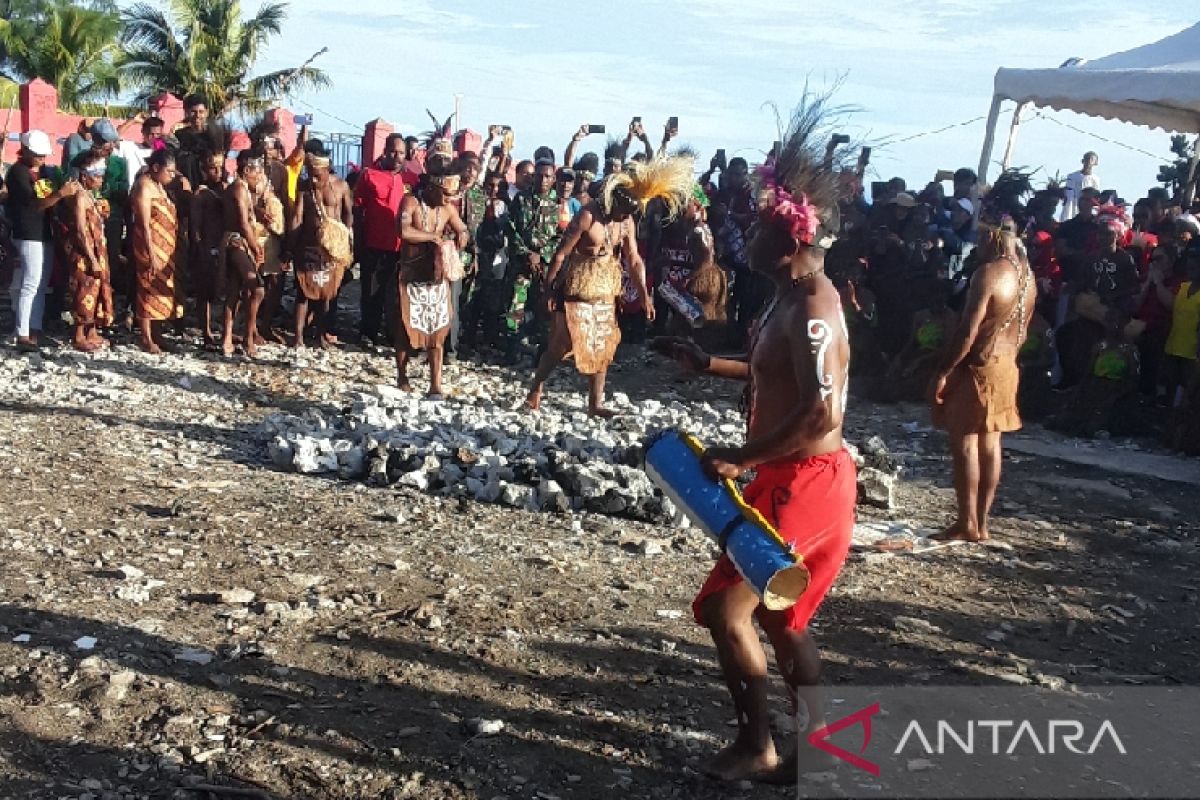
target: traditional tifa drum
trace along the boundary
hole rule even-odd
[[[660,284],[657,290],[659,294],[669,306],[685,320],[693,328],[702,328],[706,320],[703,307],[697,299],[690,294],[680,290],[671,284],[665,282]]]
[[[774,528],[757,510],[746,504],[736,486],[729,480],[713,481],[703,471],[700,464],[704,448],[693,436],[668,428],[650,438],[645,446],[645,469],[649,477],[686,516],[716,542],[769,610],[784,610],[794,605],[808,586],[810,577],[801,555],[794,552]]]

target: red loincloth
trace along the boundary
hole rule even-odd
[[[785,611],[789,629],[800,631],[805,629],[842,568],[849,549],[854,524],[857,489],[855,464],[849,453],[844,449],[833,453],[790,461],[778,461],[759,466],[755,477],[744,493],[745,501],[760,512],[803,559],[811,576],[809,585],[794,606]],[[722,555],[691,606],[696,620],[703,626],[703,604],[712,596],[744,580],[727,555]]]

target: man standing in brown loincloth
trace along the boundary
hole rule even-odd
[[[246,150],[239,153],[237,161],[238,176],[224,193],[224,232],[223,243],[226,284],[222,351],[227,357],[234,354],[234,322],[240,305],[244,304],[246,317],[243,344],[246,355],[252,358],[257,354],[257,319],[264,292],[259,270],[264,262],[264,245],[269,227],[282,228],[282,209],[277,198],[273,204],[262,195],[270,189],[264,177],[265,158],[258,151]],[[279,215],[278,220],[272,216],[272,210]]]
[[[1000,478],[1002,458],[1001,435],[1021,428],[1017,402],[1019,379],[1017,358],[1035,308],[1036,284],[1029,265],[1017,254],[1015,236],[998,228],[981,229],[977,254],[981,265],[972,278],[965,307],[944,364],[934,382],[933,421],[949,433],[957,501],[957,519],[947,530],[931,538],[946,540],[980,541],[988,538],[988,516]]]
[[[402,243],[398,266],[399,323],[396,327],[395,342],[399,389],[406,391],[411,389],[407,374],[408,362],[415,351],[427,350],[431,379],[429,397],[439,399],[442,395],[443,348],[450,331],[452,308],[450,282],[453,277],[453,261],[468,244],[469,234],[459,215],[446,199],[459,190],[460,177],[450,172],[448,163],[432,160],[427,165],[418,192],[405,198],[400,209],[400,235]],[[453,233],[453,239],[447,239],[447,232]]]
[[[212,305],[224,300],[224,267],[222,253],[224,231],[225,155],[205,152],[201,158],[204,181],[194,193],[190,218],[191,252],[190,262],[193,293],[199,305],[203,336],[207,345],[215,346],[218,340],[212,324]]]
[[[92,352],[110,344],[98,332],[98,327],[112,325],[114,313],[105,230],[105,211],[102,200],[97,200],[92,193],[98,191],[103,183],[107,161],[100,153],[90,152],[81,157],[79,164],[79,181],[84,190],[68,197],[61,204],[68,234],[62,245],[70,273],[69,284],[74,332],[71,345],[81,352]]]
[[[282,300],[286,275],[290,268],[291,255],[288,251],[288,231],[273,232],[269,232],[264,247],[264,263],[260,272],[264,285],[264,299],[259,312],[259,322],[260,342],[267,341],[277,344],[285,344],[284,338],[272,325]],[[273,124],[257,132],[257,136],[252,138],[253,147],[265,154],[264,180],[268,181],[272,193],[282,206],[284,220],[288,221],[292,219],[294,201],[289,190],[289,171],[283,145],[278,132],[278,124]]]
[[[838,167],[826,161],[823,100],[805,99],[779,149],[774,164],[760,169],[756,233],[748,246],[749,266],[774,283],[774,296],[752,327],[748,362],[711,357],[692,342],[679,339],[657,340],[654,347],[669,352],[689,370],[748,382],[749,418],[745,445],[734,448],[709,448],[702,459],[709,477],[733,479],[752,469],[756,474],[743,496],[804,559],[812,578],[796,606],[784,611],[769,611],[723,555],[693,603],[694,618],[710,630],[737,714],[738,733],[734,742],[719,753],[705,771],[723,780],[795,781],[801,751],[795,747],[781,764],[770,733],[768,666],[754,621],[767,633],[793,703],[793,714],[802,700],[807,709],[807,725],[800,730],[801,739],[824,724],[819,702],[820,656],[807,626],[842,568],[850,545],[857,491],[854,461],[843,445],[842,428],[847,399],[850,349],[838,291],[822,271],[839,190]]]
[[[687,201],[693,184],[691,159],[657,159],[632,165],[627,173],[614,174],[606,180],[601,199],[591,202],[574,217],[555,253],[546,276],[547,305],[551,318],[550,341],[537,366],[526,404],[538,410],[545,383],[558,363],[573,353],[578,372],[589,376],[589,414],[608,418],[614,414],[603,406],[606,373],[621,338],[615,302],[622,292],[621,257],[629,260],[631,276],[642,300],[647,320],[654,320],[654,307],[647,297],[645,267],[637,250],[633,215],[654,199],[661,199],[671,213],[678,213]]]
[[[178,216],[168,188],[176,179],[175,160],[169,151],[161,150],[151,154],[145,170],[135,183],[130,198],[133,215],[132,248],[136,284],[134,310],[140,330],[139,345],[149,353],[159,354],[168,348],[153,324],[171,319],[175,316],[175,261],[178,232]]]
[[[331,173],[329,158],[308,154],[309,181],[298,188],[291,224],[296,236],[295,266],[296,280],[294,343],[295,348],[304,348],[304,332],[310,301],[318,304],[314,315],[318,345],[323,348],[330,346],[324,333],[328,330],[330,302],[338,293],[345,269],[353,261],[353,200],[351,192],[345,181]]]

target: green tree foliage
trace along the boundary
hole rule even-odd
[[[1188,136],[1176,134],[1171,137],[1170,151],[1176,158],[1172,163],[1161,165],[1157,180],[1170,190],[1173,196],[1179,196],[1188,178],[1190,161],[1196,154],[1194,145],[1190,143]]]
[[[39,77],[58,89],[60,108],[75,111],[116,96],[121,88],[116,62],[120,29],[120,19],[112,3],[74,3],[69,0],[0,0],[0,75],[19,84]]]
[[[168,0],[165,11],[145,3],[133,4],[124,15],[122,75],[131,87],[137,88],[139,102],[166,90],[182,98],[193,93],[202,96],[213,115],[224,115],[236,110],[253,115],[273,105],[288,89],[321,88],[331,84],[326,74],[310,65],[251,77],[252,68],[271,39],[280,33],[288,5],[274,2],[262,6],[253,17],[243,20],[239,0]]]

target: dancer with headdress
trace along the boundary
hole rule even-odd
[[[653,304],[646,299],[645,267],[637,251],[633,214],[643,210],[650,200],[661,199],[672,214],[678,213],[689,197],[693,181],[691,159],[671,158],[633,164],[628,171],[607,177],[600,199],[591,202],[574,217],[554,255],[546,276],[547,307],[552,319],[550,341],[537,367],[527,401],[530,408],[539,409],[545,382],[559,362],[573,354],[578,372],[590,377],[589,414],[609,418],[613,413],[603,406],[606,373],[621,339],[615,302],[622,292],[621,257],[628,259],[634,281],[643,300],[647,319],[654,319]]]
[[[461,252],[468,243],[468,231],[461,218],[447,199],[459,190],[460,176],[450,170],[450,160],[440,148],[428,159],[418,192],[405,198],[399,212],[402,245],[398,263],[399,324],[395,328],[395,343],[399,389],[406,391],[412,389],[407,374],[407,364],[416,351],[427,350],[431,378],[429,396],[439,400],[442,394],[443,349],[450,332],[453,309],[451,283],[463,278]]]
[[[1018,249],[1018,238],[1012,233],[999,227],[983,227],[975,254],[980,266],[971,278],[965,307],[934,384],[932,415],[934,423],[949,433],[958,514],[952,526],[930,538],[976,542],[988,538],[988,519],[1000,476],[1002,460],[1001,434],[1021,428],[1018,398],[1020,371],[1017,360],[1036,306],[1037,286],[1031,267]]]
[[[718,754],[706,771],[724,780],[794,781],[800,752],[795,747],[781,764],[770,732],[767,662],[754,625],[756,619],[773,645],[778,666],[797,707],[802,699],[809,713],[801,737],[823,725],[816,689],[821,662],[807,625],[840,571],[849,548],[857,493],[855,464],[843,445],[842,426],[847,398],[849,344],[837,289],[824,274],[824,252],[831,243],[838,192],[838,158],[826,160],[825,134],[832,117],[824,98],[807,97],[794,115],[775,161],[758,171],[758,226],[749,246],[749,265],[774,283],[775,295],[753,325],[748,361],[711,357],[694,343],[683,339],[655,340],[655,348],[669,353],[691,371],[747,382],[749,418],[745,445],[733,448],[709,448],[702,462],[711,477],[734,479],[751,469],[757,473],[743,495],[801,556],[812,581],[796,605],[785,611],[769,611],[723,555],[692,605],[696,620],[710,629],[737,713],[738,733],[734,742]]]
[[[330,303],[337,296],[345,270],[353,261],[353,202],[351,192],[345,181],[331,172],[329,158],[311,153],[307,156],[310,179],[299,188],[293,210],[292,225],[297,241],[295,256],[296,282],[294,347],[304,348],[304,332],[310,302],[318,304],[315,318],[318,345],[323,348],[329,347],[325,334],[329,327]]]

